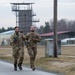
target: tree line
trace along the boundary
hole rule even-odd
[[[1,29],[0,27],[0,33],[11,30],[15,29],[12,27],[8,27],[6,30],[3,26]]]
[[[74,31],[75,33],[75,20],[73,20],[61,19],[62,20],[58,20],[57,25],[57,31]],[[39,29],[37,26],[37,32],[40,34],[46,33],[53,32],[54,27],[53,26],[53,20],[48,21],[50,22],[45,22],[45,24],[40,26]],[[0,33],[3,32],[11,30],[15,29],[12,27],[8,27],[6,30],[3,26],[1,29],[0,27]]]
[[[57,31],[74,31],[75,33],[75,20],[73,20],[61,19],[62,20],[58,20],[57,25]],[[45,25],[41,25],[40,28],[37,29],[37,31],[41,34],[46,33],[53,32],[54,27],[53,26],[53,20],[48,21],[50,22],[45,22]]]

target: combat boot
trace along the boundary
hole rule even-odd
[[[22,63],[19,63],[18,66],[21,71],[22,69]]]
[[[14,71],[17,71],[17,64],[14,64]]]
[[[34,72],[36,68],[34,67],[32,69]]]

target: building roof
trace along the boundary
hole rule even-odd
[[[49,32],[51,33],[40,34],[40,36],[53,36],[54,34],[54,32]],[[57,32],[57,34],[61,34],[70,32],[72,31],[61,31]]]
[[[8,31],[0,33],[1,35],[12,34],[14,33],[14,30],[9,30],[11,31]]]
[[[11,3],[9,4],[18,5],[26,5],[35,4],[33,3]]]

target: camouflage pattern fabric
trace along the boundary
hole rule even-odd
[[[39,37],[39,34],[35,32],[29,32],[28,34],[27,32],[26,39],[27,40],[29,44],[27,46],[28,53],[30,56],[30,66],[31,68],[35,67],[34,64],[35,59],[37,54],[37,42],[40,42],[41,41],[41,37]]]
[[[20,33],[18,33],[18,36],[15,32],[11,37],[11,43],[10,44],[12,45],[13,55],[14,59],[14,63],[18,61],[16,60],[19,59],[19,62],[17,63],[22,63],[24,58],[24,45],[25,35],[24,35]]]

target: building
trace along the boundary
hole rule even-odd
[[[61,39],[70,38],[74,38],[75,36],[75,32],[69,31],[61,31],[57,32],[58,39],[63,40]],[[54,36],[54,32],[50,32],[50,33],[41,34],[39,35],[43,38],[41,39],[52,38],[53,40]]]
[[[75,43],[75,40],[74,39],[70,40],[70,37],[71,38],[75,38],[75,32],[69,31],[61,31],[57,32],[58,41],[59,40],[61,40],[62,44],[68,44]],[[42,40],[41,44],[45,44],[45,39],[54,39],[54,32],[49,32],[51,33],[40,34],[40,35],[42,39]],[[63,40],[66,39],[69,38],[69,40],[65,40],[67,41]]]
[[[67,38],[62,40],[61,39],[62,45],[71,45],[75,44],[75,38]]]
[[[13,35],[15,31],[13,30],[9,30],[11,31],[8,31],[0,33],[0,45],[8,45],[10,43],[10,39],[11,35]]]
[[[29,32],[30,31],[30,27],[34,24],[32,23],[39,22],[39,20],[34,20],[33,16],[36,16],[36,14],[34,14],[32,6],[34,3],[11,3],[12,7],[12,11],[16,12],[16,26],[19,26],[20,30],[22,30],[24,33],[25,34]]]

